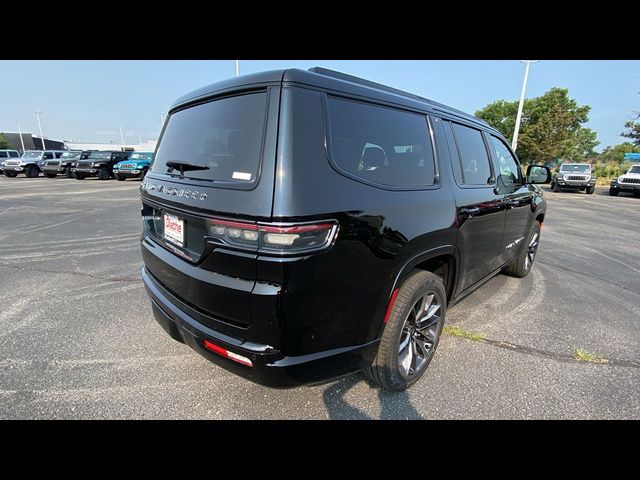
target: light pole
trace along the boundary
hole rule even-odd
[[[521,93],[515,126],[512,142],[512,148],[515,152],[517,146],[517,142],[520,125],[523,109],[526,88],[528,77],[529,72],[530,64],[540,62],[536,61],[526,60],[528,61],[520,61],[526,64],[525,73]]]
[[[239,60],[234,61],[236,62],[236,76],[239,76]]]
[[[18,129],[21,142],[22,148],[22,152],[26,151],[25,150],[25,149],[22,132],[21,129],[20,124],[18,124]]]
[[[35,111],[37,118],[42,145],[42,150],[46,150],[45,141],[42,130],[40,119],[40,114],[44,113],[41,111]]]
[[[121,126],[119,127],[120,131],[121,143],[121,151],[124,151],[124,141],[123,132],[122,128],[127,126],[125,125],[126,126]]]

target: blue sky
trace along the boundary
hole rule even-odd
[[[15,132],[20,122],[23,132],[39,134],[34,110],[44,111],[41,117],[44,135],[48,138],[82,141],[119,141],[119,126],[123,125],[127,142],[156,139],[160,128],[160,116],[177,97],[197,88],[235,75],[235,60],[219,61],[0,61],[0,131]],[[517,61],[374,61],[288,60],[266,61],[240,60],[240,74],[272,69],[322,66],[390,85],[452,106],[470,113],[497,99],[515,100],[519,97],[525,66]],[[640,109],[640,61],[544,61],[531,65],[526,97],[537,96],[555,86],[569,88],[570,95],[580,103],[592,105],[588,127],[595,130],[601,143],[598,149],[625,141],[619,136],[625,121],[633,118],[633,112]]]

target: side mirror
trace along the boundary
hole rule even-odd
[[[544,166],[536,165],[529,165],[527,169],[526,175],[526,179],[528,184],[545,184],[550,183],[551,179],[551,173],[548,167]]]
[[[591,174],[595,174],[596,172],[595,168],[592,168],[591,170]]]

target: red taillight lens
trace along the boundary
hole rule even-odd
[[[222,356],[241,364],[252,367],[253,365],[250,359],[241,355],[234,353],[223,348],[208,341],[209,340],[204,340],[204,345],[207,349],[212,351]]]
[[[338,230],[338,225],[336,221],[292,225],[254,224],[214,219],[209,219],[209,235],[228,245],[270,253],[285,254],[292,254],[305,253],[323,249],[332,243]]]

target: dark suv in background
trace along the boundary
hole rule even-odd
[[[280,388],[319,381],[364,369],[374,382],[391,391],[406,389],[421,377],[435,352],[448,308],[501,271],[520,278],[532,270],[547,206],[536,183],[548,183],[551,174],[545,166],[529,166],[526,177],[507,141],[484,121],[436,102],[341,73],[316,68],[310,71],[284,70],[241,76],[203,88],[176,100],[164,126],[153,163],[141,187],[143,278],[156,320],[172,338],[185,343],[210,360],[256,382]]]
[[[75,168],[72,168],[72,171],[77,180],[82,180],[88,177],[97,176],[99,180],[108,180],[114,177],[113,166],[120,161],[128,159],[132,152],[126,151],[95,151],[90,153],[86,159],[77,161]]]

